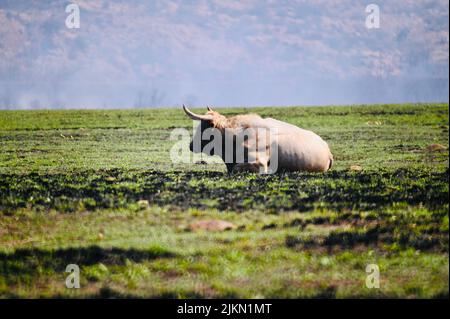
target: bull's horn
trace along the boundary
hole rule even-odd
[[[191,119],[196,120],[200,120],[211,121],[213,118],[213,116],[209,114],[203,115],[198,115],[189,110],[183,103],[183,109],[185,112]]]

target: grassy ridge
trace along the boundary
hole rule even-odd
[[[175,141],[170,139],[171,128],[192,129],[192,124],[180,110],[48,111],[0,111],[0,296],[7,297],[289,297],[448,297],[448,104],[325,107],[256,108],[249,111],[283,120],[313,130],[329,142],[335,159],[334,169],[325,174],[297,173],[266,176],[247,174],[227,176],[223,164],[172,164],[168,152]],[[234,230],[222,232],[190,231],[188,226],[199,220],[227,220],[236,226]],[[81,289],[65,289],[65,265],[76,262],[81,268]],[[380,289],[367,289],[365,266],[371,263],[378,264],[381,274]],[[241,108],[220,110],[226,115],[242,113],[250,110]],[[350,170],[350,165],[359,165],[361,170]],[[430,148],[431,143],[445,147]]]

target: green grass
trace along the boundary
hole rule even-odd
[[[192,122],[179,109],[91,111],[0,111],[0,297],[131,297],[204,298],[219,297],[278,298],[325,298],[368,297],[431,298],[448,297],[449,286],[448,231],[448,148],[449,104],[419,104],[415,105],[381,105],[340,107],[238,108],[220,110],[224,115],[252,112],[286,121],[317,132],[329,143],[335,158],[333,169],[325,174],[304,172],[263,176],[252,174],[227,175],[224,164],[172,164],[168,154],[175,141],[170,139],[171,129],[180,127],[192,130]],[[187,231],[193,221],[220,219],[235,223],[236,229],[223,232]],[[81,289],[65,288],[66,267],[71,262],[81,267]],[[380,268],[380,289],[366,288],[366,265],[375,263]],[[426,150],[430,144],[442,144],[446,149],[435,151]],[[350,165],[362,166],[362,171],[350,171]]]

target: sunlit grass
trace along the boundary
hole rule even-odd
[[[230,115],[249,111],[283,120],[317,132],[329,142],[335,159],[333,169],[326,174],[296,173],[265,176],[250,174],[226,175],[224,164],[171,164],[168,153],[174,142],[169,139],[171,129],[177,127],[191,128],[192,124],[180,110],[48,111],[1,111],[0,119],[0,297],[151,297],[182,298],[204,297],[293,298],[398,297],[425,298],[448,297],[448,104],[423,104],[303,108],[222,109],[223,113]],[[202,220],[225,220],[234,224],[236,229],[222,232],[188,231],[189,224]],[[65,288],[65,266],[74,262],[81,267],[81,289]],[[365,284],[367,264],[376,263],[380,269],[380,289],[368,289]],[[429,144],[441,144],[445,149],[436,151],[426,150]],[[360,166],[362,171],[350,171],[351,164]]]

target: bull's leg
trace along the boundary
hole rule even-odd
[[[269,172],[269,165],[270,158],[264,153],[259,153],[257,159],[256,163],[254,164],[257,168],[259,173],[262,174],[268,174]]]
[[[260,168],[260,173],[264,174],[268,174],[269,173],[268,170],[268,162],[263,162],[265,163],[261,163]]]
[[[268,167],[267,163],[239,163],[234,166],[232,170],[232,173],[245,172],[249,172],[267,174],[268,172]]]
[[[232,173],[249,172],[258,172],[258,168],[253,164],[251,163],[237,163],[233,168]]]
[[[232,163],[225,163],[227,170],[227,172],[229,175],[232,174],[234,168],[236,164]]]

